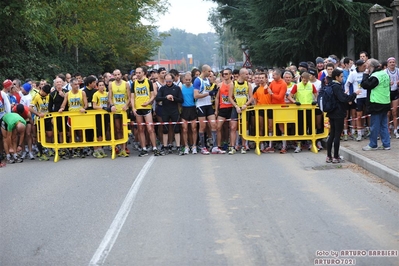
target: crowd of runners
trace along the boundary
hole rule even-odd
[[[79,73],[60,73],[50,82],[45,80],[35,81],[28,79],[23,83],[18,79],[4,81],[0,96],[0,147],[1,165],[21,162],[25,159],[47,161],[55,152],[42,146],[37,139],[37,118],[44,118],[48,112],[84,112],[93,109],[102,109],[111,115],[106,116],[104,127],[101,119],[97,120],[97,129],[75,132],[76,141],[82,141],[82,133],[87,141],[110,139],[109,120],[114,119],[115,139],[121,139],[123,135],[121,112],[126,112],[131,122],[129,127],[131,131],[129,141],[117,147],[117,156],[128,157],[132,149],[137,150],[140,157],[145,156],[152,152],[155,156],[173,153],[180,155],[197,154],[244,154],[254,147],[239,135],[237,130],[239,114],[252,105],[262,105],[266,107],[259,114],[260,120],[255,122],[255,116],[249,116],[249,134],[255,134],[255,124],[259,123],[260,134],[272,136],[274,130],[280,135],[295,135],[291,127],[286,133],[282,124],[273,129],[273,112],[266,106],[276,104],[316,104],[318,92],[325,86],[332,84],[341,91],[335,92],[340,102],[339,115],[332,113],[328,114],[334,134],[328,142],[327,162],[339,162],[339,140],[361,141],[370,136],[370,142],[363,150],[390,149],[387,138],[399,138],[398,115],[399,91],[399,71],[395,58],[391,57],[385,62],[369,59],[366,52],[361,52],[359,59],[344,58],[340,59],[333,54],[325,58],[317,57],[315,62],[300,62],[297,66],[293,64],[285,68],[264,69],[260,67],[254,71],[245,68],[234,70],[227,68],[216,74],[207,64],[184,74],[172,69],[168,71],[162,67],[148,71],[145,67],[139,67],[126,75],[117,69],[99,76],[91,75],[84,77]],[[323,113],[316,108],[316,121],[312,121],[310,113],[298,115],[299,134],[310,134],[314,130],[320,134],[324,129]],[[279,152],[284,155],[290,148],[296,153],[311,148],[311,144],[298,142],[269,142],[261,143],[261,151],[265,153]],[[101,146],[81,149],[62,149],[59,154],[65,159],[90,156],[102,158],[107,156],[107,148]],[[67,120],[59,118],[55,120],[45,119],[46,142],[53,142],[56,133],[60,142],[64,141],[62,130],[69,131]],[[388,98],[379,94],[381,86],[388,86]],[[379,127],[374,126],[373,116],[376,112],[385,116],[378,118]],[[382,147],[377,147],[376,139],[381,137]],[[65,133],[67,143],[71,137],[70,131]],[[319,140],[316,145],[319,150],[324,148]],[[330,150],[333,144],[335,149],[333,157]],[[58,132],[54,132],[54,123],[57,123]],[[303,126],[305,115],[308,125]],[[387,85],[382,81],[389,77]]]

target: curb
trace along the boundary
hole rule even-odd
[[[340,153],[349,161],[362,167],[368,171],[374,174],[392,184],[399,188],[399,173],[385,166],[366,157],[350,150],[344,147],[340,146]]]

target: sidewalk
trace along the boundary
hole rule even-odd
[[[396,186],[399,187],[399,139],[397,139],[392,136],[391,141],[391,150],[362,151],[362,147],[363,147],[369,144],[369,139],[364,139],[358,142],[353,140],[343,141],[341,139],[340,148],[340,153],[345,159],[362,167],[372,173],[387,181]],[[383,145],[379,139],[378,146]]]

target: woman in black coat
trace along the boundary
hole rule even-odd
[[[344,119],[346,115],[346,103],[353,102],[356,98],[357,95],[361,93],[361,90],[358,90],[350,95],[345,94],[342,88],[343,75],[342,71],[338,69],[334,69],[332,73],[332,87],[335,98],[337,102],[337,108],[327,113],[327,117],[329,117],[330,127],[330,132],[329,137],[327,143],[327,154],[326,163],[340,163],[339,151],[340,143],[340,138],[344,125]],[[332,146],[334,142],[334,157],[332,157]]]

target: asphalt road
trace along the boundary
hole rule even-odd
[[[314,265],[317,259],[335,258],[347,263],[354,262],[358,265],[399,265],[399,190],[348,163],[328,169],[324,153],[315,154],[305,151],[299,154],[227,155],[193,155],[185,156],[169,155],[162,157],[137,157],[110,159],[74,159],[57,163],[30,161],[0,169],[0,265],[249,265]],[[369,256],[368,250],[394,250],[393,257],[377,257]],[[358,250],[368,252],[365,256],[344,255],[345,251]]]

